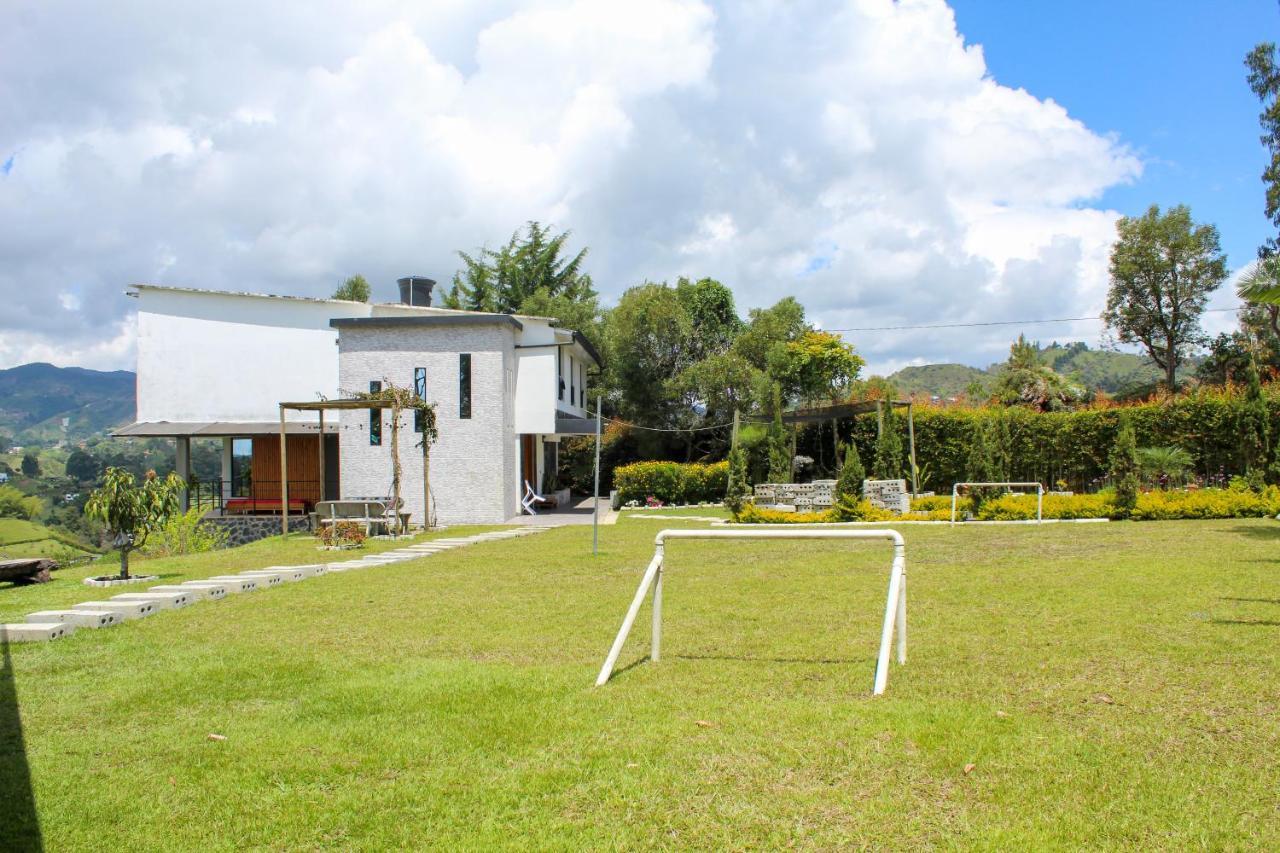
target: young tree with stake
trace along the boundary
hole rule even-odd
[[[138,484],[133,474],[122,468],[113,467],[106,469],[102,486],[91,494],[85,505],[85,514],[103,524],[113,536],[112,545],[120,551],[121,579],[129,579],[129,553],[143,546],[150,534],[159,529],[178,509],[180,493],[185,487],[183,480],[172,472],[162,479],[152,470],[147,471],[142,483]]]

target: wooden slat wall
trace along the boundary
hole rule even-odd
[[[320,499],[319,482],[318,435],[289,435],[287,439],[289,494],[291,499],[301,499],[313,503]],[[251,468],[254,496],[258,498],[278,498],[280,475],[280,436],[253,436]]]

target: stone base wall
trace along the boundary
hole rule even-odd
[[[243,545],[279,534],[281,529],[280,516],[249,516],[206,517],[201,523],[227,531],[227,548]],[[310,530],[310,519],[306,517],[294,517],[289,520],[289,532],[304,532]]]

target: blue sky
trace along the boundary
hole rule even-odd
[[[968,42],[982,43],[989,73],[1003,85],[1024,88],[1039,98],[1052,98],[1096,132],[1115,133],[1144,159],[1144,173],[1135,183],[1108,188],[1097,204],[1133,216],[1152,204],[1188,204],[1197,220],[1216,223],[1233,270],[1254,259],[1257,247],[1274,233],[1263,212],[1263,188],[1259,176],[1267,158],[1259,140],[1259,103],[1246,84],[1243,58],[1258,41],[1280,41],[1280,6],[1273,0],[1231,0],[1227,2],[1076,0],[1066,3],[953,0],[958,29]]]

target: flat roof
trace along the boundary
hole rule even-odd
[[[439,314],[424,316],[396,316],[392,315],[374,316],[341,316],[328,321],[331,328],[340,329],[374,327],[374,325],[390,325],[390,327],[415,327],[415,325],[474,325],[478,323],[508,323],[519,329],[524,329],[526,325],[511,314],[490,314],[477,311],[463,311],[457,314]]]
[[[280,421],[252,422],[138,422],[114,430],[111,434],[118,437],[233,437],[271,434],[278,435],[280,431]],[[293,421],[286,421],[286,435],[317,434],[319,424]],[[328,423],[325,430],[326,434],[337,432],[337,424]]]

